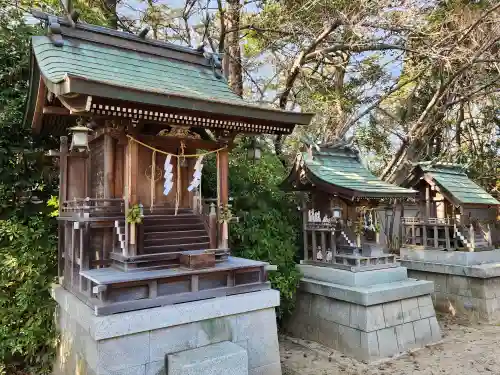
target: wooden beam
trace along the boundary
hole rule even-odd
[[[43,108],[45,104],[47,96],[47,89],[44,82],[42,77],[40,75],[36,102],[33,117],[32,127],[34,134],[39,134],[41,130],[43,123]]]
[[[104,137],[104,198],[112,198],[114,193],[114,167],[115,145],[114,140],[109,134],[105,134]]]
[[[129,164],[128,167],[129,181],[128,188],[129,200],[131,205],[134,205],[138,203],[138,169],[139,145],[135,142],[130,142],[127,147],[128,159]]]
[[[54,115],[58,115],[63,116],[67,115],[68,116],[70,115],[70,111],[66,108],[64,107],[48,106],[44,106],[42,112],[43,114]]]
[[[59,154],[60,158],[59,165],[59,201],[60,205],[59,208],[59,212],[61,215],[64,201],[68,200],[67,195],[67,168],[68,162],[67,158],[68,152],[68,137],[62,136],[60,139],[60,150]]]
[[[158,148],[168,148],[172,149],[173,148],[177,149],[179,146],[181,141],[185,143],[186,148],[192,149],[196,149],[215,150],[222,147],[222,145],[216,142],[190,138],[185,138],[169,136],[159,136],[137,135],[136,139],[153,147]]]

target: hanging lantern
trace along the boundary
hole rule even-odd
[[[76,149],[79,151],[89,151],[89,144],[88,135],[93,130],[80,124],[74,127],[68,129],[72,132],[72,139],[71,143],[70,150]]]
[[[333,217],[336,218],[341,218],[342,216],[342,208],[337,206],[335,208],[334,206],[332,210],[333,214]]]
[[[260,159],[261,157],[261,148],[256,139],[254,138],[252,141],[250,148],[248,148],[247,155],[249,159],[256,161]]]

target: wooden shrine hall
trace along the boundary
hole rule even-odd
[[[282,184],[282,188],[304,192],[303,207],[304,264],[325,265],[355,271],[391,267],[397,265],[394,254],[384,253],[379,234],[383,224],[379,216],[379,211],[384,209],[396,199],[414,199],[415,191],[387,183],[377,178],[362,165],[358,151],[343,141],[338,141],[324,146],[308,145],[306,152],[299,153],[290,174]]]
[[[467,176],[464,166],[456,164],[433,162],[416,163],[411,173],[402,185],[418,190],[417,200],[414,205],[408,205],[401,220],[406,239],[406,246],[429,249],[477,251],[486,250],[492,250],[494,242],[500,242],[500,237],[495,241],[498,235],[495,231],[495,222],[500,202],[475,183]]]
[[[32,37],[30,91],[27,103],[25,121],[30,124],[35,134],[61,137],[60,151],[51,153],[59,158],[60,177],[59,244],[59,274],[61,284],[92,308],[97,316],[269,288],[266,272],[266,263],[232,257],[228,248],[228,223],[231,219],[228,198],[228,155],[237,134],[290,134],[296,125],[308,125],[313,115],[260,107],[246,102],[231,91],[223,74],[219,57],[200,48],[196,50],[79,22],[75,17],[57,17],[34,11],[34,16],[44,22],[48,35]],[[218,197],[201,197],[200,186],[204,158],[214,153],[217,161]]]

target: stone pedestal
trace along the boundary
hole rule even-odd
[[[213,374],[250,375],[281,375],[281,371],[275,312],[275,307],[279,305],[279,292],[268,290],[142,310],[105,316],[95,316],[91,308],[60,286],[55,286],[52,293],[58,304],[57,323],[61,333],[61,340],[53,375],[176,375],[184,373],[184,369],[189,367],[187,374],[206,374],[206,367],[211,368]]]
[[[401,249],[401,263],[408,268],[409,275],[415,279],[433,281],[435,285],[435,290],[433,294],[433,301],[436,309],[443,312],[461,316],[468,319],[490,322],[500,322],[500,250],[472,252]]]
[[[302,265],[298,267],[305,277],[301,281],[296,310],[286,325],[286,329],[292,336],[317,342],[364,362],[370,362],[389,357],[439,341],[441,336],[430,294],[434,291],[432,282],[408,279],[406,268],[400,267],[361,272],[353,272],[325,267]]]

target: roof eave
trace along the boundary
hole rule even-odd
[[[322,186],[322,190],[328,193],[338,193],[348,197],[351,199],[358,198],[376,199],[393,198],[414,198],[417,192],[410,189],[407,193],[397,192],[399,193],[388,192],[384,193],[374,192],[369,192],[345,188],[331,183],[324,180],[313,172],[307,168],[306,171],[308,178],[312,181],[318,186]]]
[[[58,95],[62,95],[72,93],[76,93],[86,95],[105,97],[112,99],[134,102],[139,102],[136,95],[140,93],[141,103],[150,105],[210,113],[216,115],[236,116],[256,120],[271,121],[292,127],[296,125],[308,125],[311,121],[314,115],[310,113],[304,113],[281,111],[273,109],[261,108],[254,106],[248,106],[218,101],[213,101],[171,94],[167,94],[150,92],[112,85],[107,83],[94,81],[74,76],[68,76],[64,82],[56,84],[52,84],[50,89]],[[245,111],[242,115],[241,111]]]

